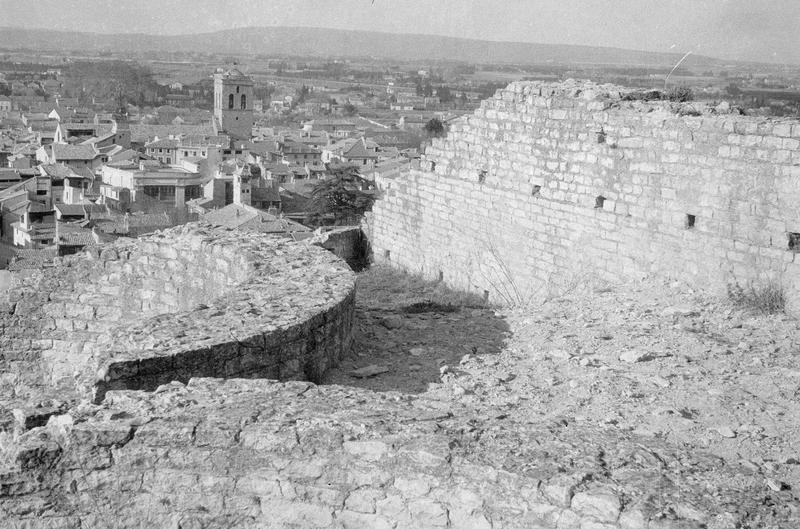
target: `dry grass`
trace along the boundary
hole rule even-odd
[[[410,311],[425,309],[429,312],[451,312],[463,307],[486,307],[485,301],[478,295],[452,289],[446,286],[443,282],[427,280],[420,276],[384,265],[374,265],[368,269],[359,273],[357,277],[357,303],[362,307],[379,306],[408,307]]]
[[[769,281],[757,284],[752,283],[748,286],[744,287],[737,283],[728,286],[728,298],[735,304],[744,308],[765,314],[775,314],[784,313],[786,301],[783,285],[778,281]]]

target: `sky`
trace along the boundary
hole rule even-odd
[[[366,30],[397,33],[420,33],[488,40],[618,47],[641,50],[699,54],[727,59],[800,64],[800,0],[295,0],[0,0],[0,27],[31,27],[110,33],[185,34],[252,26],[300,26]]]

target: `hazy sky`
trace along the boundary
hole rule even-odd
[[[113,33],[129,32],[167,34],[196,33],[246,26],[288,25],[370,30],[401,33],[422,33],[494,40],[610,46],[655,51],[692,52],[722,58],[800,63],[800,0],[373,0],[64,0],[0,0],[0,26],[33,27]]]

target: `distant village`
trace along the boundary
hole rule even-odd
[[[0,268],[19,269],[46,266],[56,257],[75,253],[83,248],[122,236],[132,237],[199,218],[217,225],[262,231],[299,239],[313,235],[307,204],[316,183],[342,171],[357,173],[362,191],[370,193],[376,175],[396,174],[417,161],[422,141],[443,131],[448,121],[475,105],[443,106],[434,94],[418,95],[419,89],[387,83],[385,98],[390,104],[388,119],[360,117],[357,110],[369,104],[352,94],[334,99],[328,87],[304,86],[269,102],[257,97],[255,80],[234,65],[207,73],[211,83],[199,86],[170,83],[161,98],[168,102],[143,115],[135,105],[98,97],[89,102],[62,95],[64,84],[59,69],[2,76],[7,95],[0,95]],[[298,123],[280,123],[279,117],[291,110],[307,117]],[[213,97],[212,112],[194,106],[206,95]],[[477,104],[480,93],[461,93],[457,97]]]
[[[377,59],[278,59],[258,55],[250,57],[246,66],[227,56],[175,53],[133,56],[41,54],[23,50],[0,55],[0,270],[47,266],[55,257],[73,254],[84,247],[123,236],[132,237],[196,219],[236,228],[257,229],[297,239],[311,236],[315,228],[337,220],[309,214],[310,199],[317,184],[344,172],[355,174],[360,191],[373,194],[375,177],[394,177],[417,163],[429,139],[446,133],[450,121],[472,111],[498,88],[517,78],[550,81],[573,77],[645,87],[661,86],[667,71],[636,67],[596,69],[554,64],[538,65],[398,64]],[[792,115],[800,111],[796,77],[780,72],[754,72],[730,67],[713,71],[679,69],[671,73],[674,82],[690,87],[696,99],[733,98],[752,113]]]

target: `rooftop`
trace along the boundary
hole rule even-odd
[[[99,156],[100,154],[93,145],[72,145],[68,144],[54,143],[51,147],[53,155],[56,161],[85,160],[93,160]]]
[[[309,232],[308,228],[296,222],[276,216],[249,206],[234,204],[230,204],[222,208],[208,212],[201,217],[203,221],[212,225],[220,227],[249,229],[263,233],[280,233]]]

